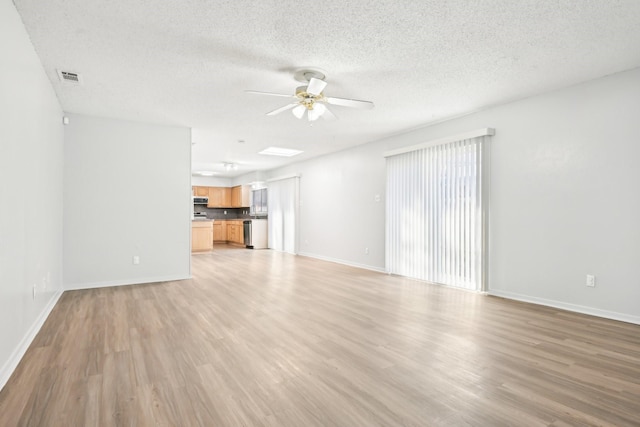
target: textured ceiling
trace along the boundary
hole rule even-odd
[[[64,110],[68,112],[193,127],[193,170],[210,169],[226,177],[273,167],[357,145],[460,114],[640,66],[640,0],[520,0],[435,1],[431,0],[355,1],[338,0],[312,1],[272,0],[254,1],[158,0],[14,0]],[[293,79],[293,70],[307,65],[327,71],[325,95],[374,101],[376,109],[368,111],[331,107],[340,120],[333,122],[320,120],[312,126],[286,112],[270,118],[264,114],[287,103],[287,99],[243,93],[248,89],[292,94],[299,83]],[[257,155],[257,151],[272,145],[303,150],[304,154],[288,159]],[[84,80],[80,87],[60,83],[55,69],[79,72]],[[240,163],[238,171],[223,173],[221,162]]]

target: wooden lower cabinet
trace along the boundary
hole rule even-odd
[[[192,221],[192,252],[200,252],[211,251],[213,248],[213,223],[210,221]]]
[[[216,220],[213,224],[213,242],[227,242],[227,222],[222,220]]]
[[[231,221],[227,221],[227,239],[228,243],[242,245],[244,244],[243,221],[241,220],[235,220]]]
[[[236,226],[234,222],[229,222],[227,225],[227,241],[229,242],[233,242],[235,243],[237,239],[236,234]]]
[[[215,220],[213,223],[213,232],[212,236],[213,242],[220,243],[228,243],[242,245],[244,244],[243,221],[241,220]]]

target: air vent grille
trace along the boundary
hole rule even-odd
[[[81,77],[79,73],[72,72],[68,71],[58,70],[57,69],[59,78],[62,82],[66,82],[74,84],[81,84],[82,82]]]

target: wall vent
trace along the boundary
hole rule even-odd
[[[57,70],[60,81],[75,84],[80,84],[83,82],[79,73],[71,72],[69,71]]]

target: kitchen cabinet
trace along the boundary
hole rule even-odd
[[[236,186],[231,188],[231,207],[250,207],[250,197],[251,187],[247,185],[243,186]]]
[[[236,243],[237,238],[236,233],[237,235],[237,228],[235,224],[236,223],[230,222],[227,225],[227,241]]]
[[[243,222],[242,220],[236,222],[237,232],[236,234],[237,240],[234,242],[244,246],[244,231]]]
[[[251,186],[247,185],[240,185],[242,186],[230,187],[214,187],[192,186],[192,192],[193,196],[202,197],[208,197],[207,208],[233,208],[250,207]]]
[[[213,242],[227,242],[227,221],[221,220],[215,220],[213,224]]]
[[[231,189],[227,187],[208,187],[208,202],[207,207],[212,208],[218,208],[231,207]]]
[[[195,186],[192,187],[192,192],[193,196],[204,197],[208,197],[209,195],[209,187]]]
[[[231,220],[227,222],[227,240],[229,243],[243,245],[244,243],[243,220]]]
[[[200,252],[211,251],[213,248],[213,223],[210,221],[192,221],[192,252]]]

